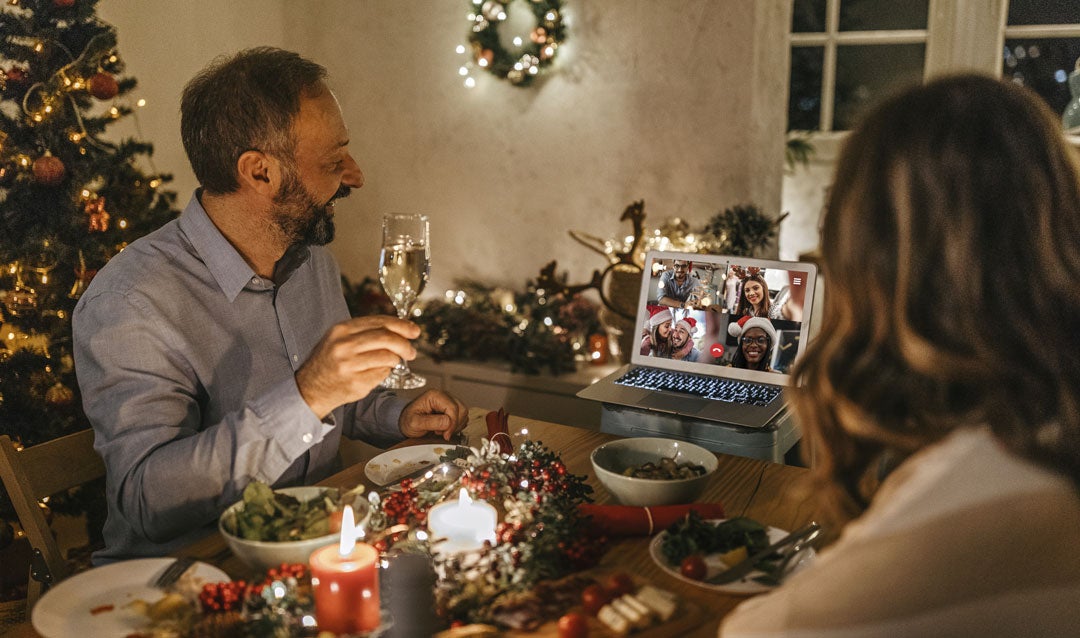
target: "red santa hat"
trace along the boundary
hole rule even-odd
[[[673,316],[670,307],[658,305],[650,305],[646,307],[650,314],[650,316],[647,323],[650,328],[654,328],[659,325],[672,322]]]
[[[684,328],[689,335],[694,335],[696,328],[696,320],[689,316],[682,318],[676,322],[676,328],[680,327],[680,326]]]
[[[777,343],[777,333],[770,320],[763,317],[756,317],[748,315],[741,317],[737,322],[729,323],[728,328],[729,334],[737,338],[741,337],[744,332],[752,328],[758,328],[764,331],[769,337],[772,344]]]

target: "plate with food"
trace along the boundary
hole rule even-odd
[[[789,532],[746,518],[703,520],[693,513],[654,537],[650,544],[650,556],[665,572],[682,581],[710,590],[737,595],[752,595],[772,590],[786,577],[806,567],[815,555],[813,548],[805,548],[789,562],[783,561],[787,550],[782,550],[759,561],[745,577],[726,584],[711,584],[708,580],[785,537]]]
[[[194,603],[204,584],[230,581],[225,572],[209,564],[197,562],[166,592],[150,584],[176,559],[168,558],[149,558],[117,562],[82,572],[62,581],[50,589],[33,608],[31,619],[34,629],[45,638],[66,638],[72,636],[87,638],[126,636],[136,634],[153,623],[153,614],[173,613],[186,604],[195,609]]]
[[[381,487],[396,483],[402,479],[426,468],[436,466],[445,456],[465,456],[470,452],[470,448],[449,444],[431,444],[429,445],[416,445],[389,450],[380,454],[368,461],[364,469],[365,475],[375,484]]]

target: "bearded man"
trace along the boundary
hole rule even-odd
[[[417,325],[394,317],[349,318],[337,265],[325,245],[334,237],[334,202],[364,184],[363,174],[348,149],[349,133],[322,66],[281,49],[255,48],[215,61],[185,86],[181,106],[181,136],[199,186],[181,216],[127,247],[103,268],[80,299],[73,318],[75,362],[86,414],[95,430],[95,447],[105,460],[108,516],[104,531],[106,548],[93,556],[96,564],[137,557],[165,555],[211,531],[219,515],[254,479],[279,487],[317,482],[334,472],[342,435],[382,446],[433,433],[449,439],[467,423],[467,407],[440,391],[428,391],[409,403],[378,386],[399,359],[413,360]]]

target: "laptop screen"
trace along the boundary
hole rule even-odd
[[[633,364],[785,385],[794,364],[805,350],[817,272],[813,264],[737,257],[668,252],[649,252],[646,256],[636,323],[638,334],[631,360]]]

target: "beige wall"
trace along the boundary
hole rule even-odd
[[[457,72],[462,60],[453,50],[466,36],[463,1],[296,0],[102,0],[99,14],[118,28],[121,53],[149,104],[139,111],[140,136],[156,144],[156,168],[176,174],[174,186],[185,203],[194,184],[179,144],[177,103],[184,82],[214,56],[259,43],[296,49],[327,66],[351,131],[353,153],[366,173],[367,186],[338,206],[338,238],[332,246],[346,274],[353,278],[375,274],[378,214],[393,211],[423,211],[432,217],[434,261],[430,294],[439,294],[462,276],[519,288],[552,258],[577,281],[584,281],[603,260],[568,237],[569,228],[609,238],[630,230],[617,217],[629,202],[643,198],[652,225],[675,215],[699,225],[724,207],[752,201],[769,211],[780,211],[787,72],[788,0],[687,0],[662,4],[651,0],[574,0],[567,3],[569,35],[553,70],[540,85],[522,90],[482,73],[475,89],[465,89]],[[511,0],[510,11],[525,9],[524,0]]]

